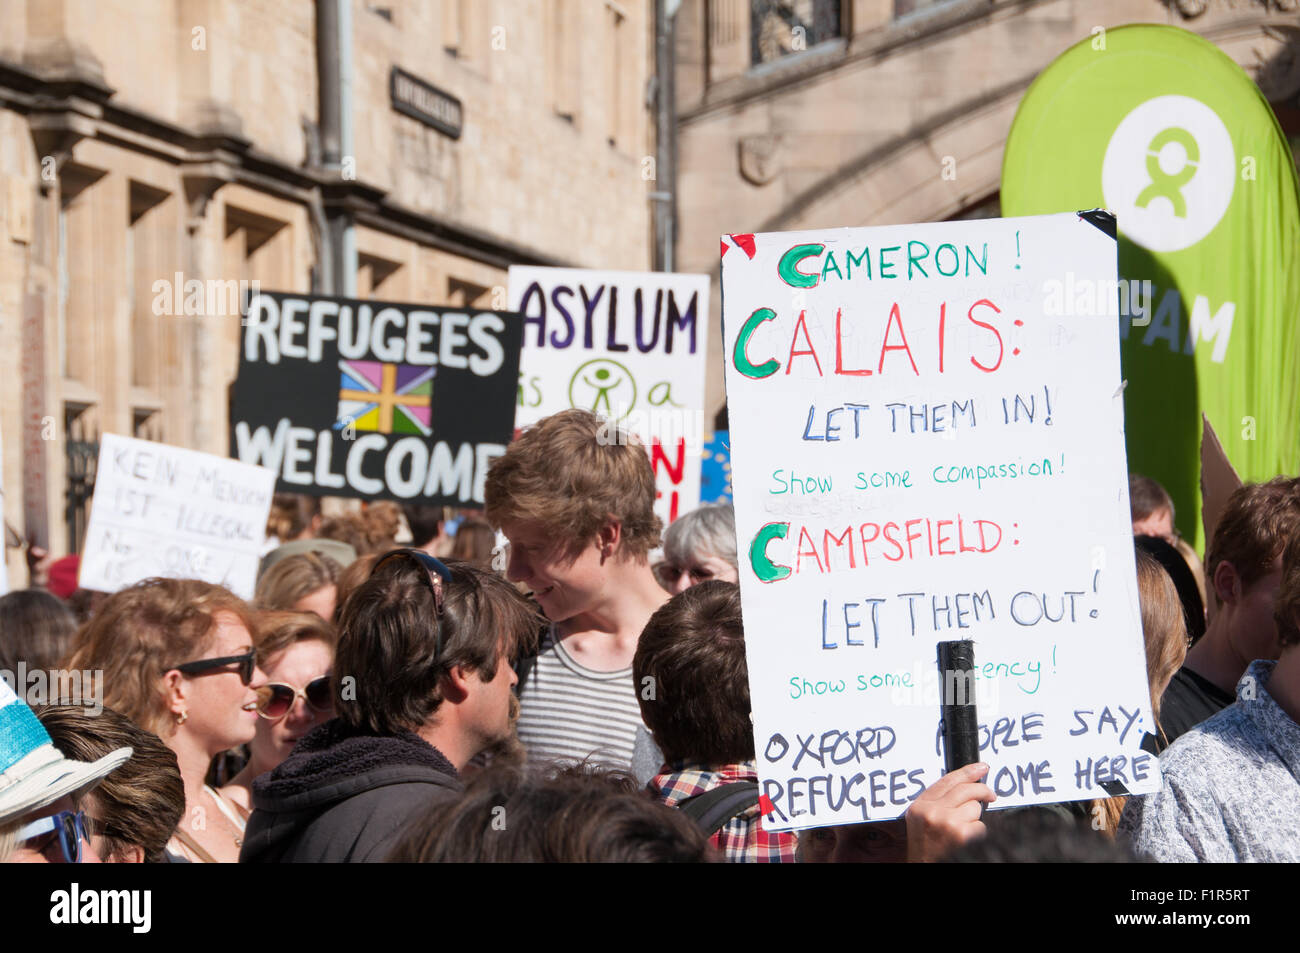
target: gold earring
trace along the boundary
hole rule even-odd
[[[183,711],[174,717],[177,726],[184,725],[188,718],[188,711]]]

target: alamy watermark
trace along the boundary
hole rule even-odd
[[[1055,278],[1045,281],[1042,286],[1043,312],[1046,316],[1125,316],[1130,318],[1133,326],[1143,327],[1150,324],[1154,294],[1153,283],[1149,280],[1128,279],[1114,280],[1083,278],[1076,278],[1073,272],[1067,272],[1063,281]]]
[[[705,420],[703,410],[666,407],[636,408],[614,419],[603,417],[596,436],[600,446],[626,445],[635,439],[642,442],[654,441],[664,448],[677,448],[679,444],[684,444],[686,454],[697,456],[703,452]]]
[[[88,715],[99,715],[103,710],[103,670],[29,669],[24,661],[18,661],[16,671],[0,668],[0,676],[21,700],[33,707],[46,704],[69,704],[83,708]]]
[[[260,280],[251,280],[186,278],[182,272],[177,272],[170,278],[159,278],[150,286],[154,296],[151,307],[153,315],[168,316],[230,317],[244,315],[249,301],[261,292]]]

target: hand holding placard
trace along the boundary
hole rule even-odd
[[[932,862],[942,858],[964,844],[985,835],[986,828],[982,820],[983,805],[993,803],[997,797],[991,788],[979,780],[988,774],[989,766],[983,763],[975,763],[959,768],[944,775],[915,800],[906,813],[908,862]]]

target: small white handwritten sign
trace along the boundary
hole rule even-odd
[[[92,507],[78,581],[82,588],[113,592],[152,576],[198,579],[224,586],[247,600],[253,596],[259,559],[276,476],[275,471],[204,453],[107,433],[101,441]]]

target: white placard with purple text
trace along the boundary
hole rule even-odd
[[[896,818],[943,772],[940,701],[963,687],[940,679],[936,656],[939,641],[973,639],[981,751],[999,807],[1145,793],[1159,788],[1158,764],[1140,745],[1152,729],[1129,512],[1119,349],[1115,240],[1096,216],[1064,214],[1029,218],[732,236],[723,239],[724,349],[743,606],[757,753],[768,828],[788,829]]]
[[[80,567],[79,586],[109,593],[154,576],[198,579],[226,587],[244,599],[252,599],[276,477],[274,470],[200,452],[113,434],[102,435],[91,510]]]
[[[704,417],[705,361],[708,337],[709,279],[704,275],[512,266],[509,270],[509,309],[524,314],[525,327],[515,426],[524,428],[551,414],[574,407],[589,410],[617,422],[645,442],[656,476],[656,512],[665,524],[699,505],[701,456],[706,428]]]

